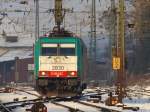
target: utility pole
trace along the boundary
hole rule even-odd
[[[39,37],[39,0],[35,0],[35,8],[36,6],[35,11],[35,42]]]
[[[94,68],[96,67],[95,63],[96,65],[95,61],[96,63],[96,0],[92,0],[92,4],[91,19],[91,30],[90,45],[90,54],[91,66],[91,70],[90,71],[92,75],[95,74],[95,73],[93,69]]]

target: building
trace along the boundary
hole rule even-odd
[[[3,51],[3,52],[0,52],[0,80],[0,84],[4,83],[17,82],[30,82],[32,79],[33,73],[29,67],[32,65],[33,65],[33,53],[32,48],[28,49],[30,48],[9,48],[9,51],[7,48],[7,52],[4,53],[4,51],[5,50],[0,50],[1,51]]]

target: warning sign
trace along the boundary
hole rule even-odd
[[[120,69],[120,57],[113,57],[113,69],[116,70]]]

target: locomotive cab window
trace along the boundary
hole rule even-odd
[[[53,56],[57,55],[57,44],[42,44],[41,55],[44,56]]]
[[[59,51],[60,55],[61,56],[75,56],[75,44],[60,44],[60,51],[59,49],[60,53]]]

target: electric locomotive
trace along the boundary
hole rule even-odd
[[[81,39],[77,37],[73,37],[72,35],[67,35],[70,33],[64,33],[64,31],[62,36],[60,32],[59,33],[57,32],[58,33],[53,33],[48,37],[41,37],[35,42],[34,51],[34,57],[35,71],[34,71],[36,78],[36,87],[39,92],[43,95],[50,97],[51,96],[63,97],[70,96],[75,96],[81,93],[84,88],[86,87],[85,80],[87,68],[87,51],[85,45]]]

